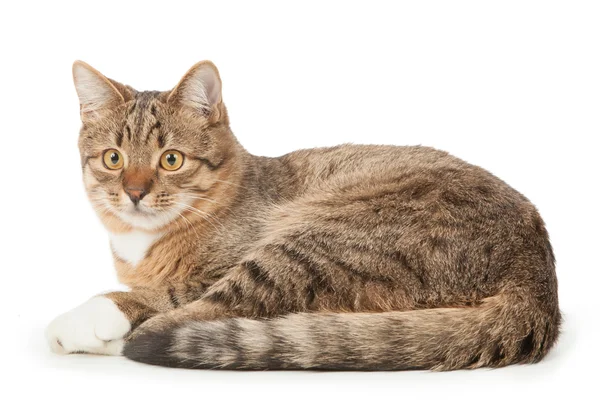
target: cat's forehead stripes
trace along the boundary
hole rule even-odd
[[[155,140],[160,148],[164,147],[165,143],[165,138],[158,110],[160,100],[158,97],[160,93],[155,91],[137,93],[134,99],[127,110],[127,115],[123,130],[117,137],[117,145],[121,147],[124,142],[135,147],[140,147],[150,143]]]

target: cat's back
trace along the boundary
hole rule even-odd
[[[293,174],[300,194],[323,191],[334,192],[350,192],[362,189],[369,192],[386,192],[396,190],[398,194],[412,200],[444,197],[459,206],[470,201],[478,200],[482,204],[486,202],[495,202],[500,205],[528,203],[527,199],[504,182],[484,169],[466,162],[444,151],[423,146],[363,145],[344,144],[335,147],[306,149],[290,153],[279,158]]]
[[[299,175],[304,175],[306,181],[310,182],[327,180],[333,176],[344,174],[352,174],[358,176],[366,175],[370,176],[377,175],[391,171],[425,170],[437,166],[461,165],[465,163],[445,152],[430,147],[418,146],[370,145],[343,144],[338,146],[297,150],[279,158],[287,165],[293,166],[295,171]]]

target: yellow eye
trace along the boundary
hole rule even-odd
[[[105,165],[108,169],[115,170],[121,169],[123,167],[124,161],[122,156],[118,150],[114,149],[109,149],[104,152],[103,159]]]
[[[174,171],[178,169],[182,166],[184,160],[183,155],[179,152],[174,150],[171,150],[164,152],[160,159],[160,163],[163,168],[170,171]]]

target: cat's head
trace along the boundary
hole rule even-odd
[[[92,204],[107,227],[114,230],[135,228],[155,231],[177,222],[196,222],[201,218],[210,218],[219,205],[224,205],[237,181],[236,170],[243,151],[230,131],[227,114],[221,95],[221,81],[216,66],[208,61],[200,62],[191,68],[173,90],[165,92],[146,91],[142,92],[109,79],[87,64],[77,60],[73,67],[74,82],[80,101],[80,111],[83,124],[80,133],[79,144],[85,186]]]

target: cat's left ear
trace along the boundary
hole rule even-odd
[[[179,104],[195,110],[205,116],[218,116],[220,104],[222,103],[221,88],[221,81],[217,67],[210,61],[201,61],[192,67],[184,76],[178,84],[169,95],[168,102],[174,104]]]
[[[73,65],[73,76],[74,82],[80,102],[81,119],[85,122],[98,116],[99,111],[117,106],[125,102],[123,95],[112,82],[98,71],[85,62],[79,61],[75,61]]]

